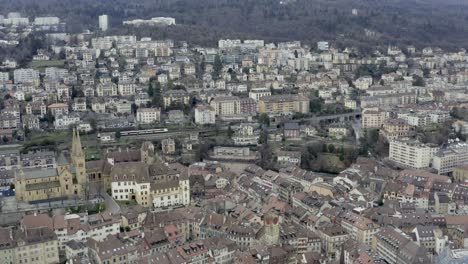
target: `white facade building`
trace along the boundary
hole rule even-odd
[[[260,98],[261,98],[265,96],[270,96],[271,94],[271,93],[270,89],[264,87],[262,88],[252,88],[249,93],[249,97],[253,99],[258,102]]]
[[[137,111],[137,122],[141,124],[149,124],[160,121],[160,115],[161,111],[160,108],[139,108]]]
[[[39,72],[33,69],[18,69],[13,72],[14,77],[14,82],[15,84],[22,83],[33,83],[37,85],[38,85],[40,80],[39,77]]]
[[[460,165],[464,164],[468,162],[468,144],[464,142],[460,142],[458,139],[455,141],[450,140],[449,144],[439,151],[434,155],[433,160],[432,167],[438,171],[438,174],[448,174],[453,172],[454,168]]]
[[[432,158],[439,149],[438,145],[430,144],[424,144],[419,142],[406,139],[396,139],[391,141],[390,142],[389,159],[394,162],[405,167],[417,169],[428,168],[432,162]]]
[[[215,124],[216,118],[215,120],[216,114],[216,112],[213,107],[210,106],[200,105],[195,108],[195,115],[194,113],[195,123],[203,125],[208,124]]]
[[[103,15],[99,16],[99,28],[103,31],[107,31],[109,26],[108,19],[108,15]]]

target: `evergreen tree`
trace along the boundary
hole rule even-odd
[[[212,76],[214,80],[220,79],[219,78],[221,74],[222,68],[223,67],[222,64],[221,57],[218,55],[215,56],[215,57],[213,69],[213,74]]]

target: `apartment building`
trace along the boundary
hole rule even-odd
[[[389,140],[400,138],[405,138],[409,136],[410,134],[410,126],[405,120],[401,119],[388,119],[384,121],[382,130],[379,132]]]
[[[259,99],[258,104],[258,113],[265,113],[271,115],[280,115],[298,113],[309,113],[309,99],[303,96],[295,95],[274,95],[270,96],[265,96]]]
[[[13,71],[14,81],[15,84],[24,83],[32,83],[37,86],[40,82],[39,73],[40,72],[33,69],[17,69]]]
[[[424,144],[417,141],[412,140],[408,139],[395,139],[390,141],[389,154],[389,159],[394,162],[401,166],[410,168],[419,169],[431,167],[430,166],[433,158],[435,154],[439,149],[438,145],[432,144]]]
[[[350,236],[353,239],[370,246],[372,245],[373,236],[380,230],[379,226],[369,219],[360,215],[356,214],[352,212],[347,212],[343,217],[342,222],[341,220],[341,225],[346,231]]]
[[[236,96],[228,96],[224,97],[218,97],[213,99],[209,104],[215,109],[216,115],[221,116],[249,115],[255,114],[256,110],[256,105],[254,100],[250,98],[240,98]]]
[[[216,112],[214,108],[208,105],[199,105],[195,108],[194,115],[195,123],[198,124],[202,125],[211,124],[215,124],[216,120]]]
[[[158,122],[160,121],[160,117],[161,109],[159,108],[139,108],[137,111],[137,122],[140,124],[149,124],[153,123]]]
[[[186,91],[182,90],[170,90],[164,92],[163,95],[164,108],[166,108],[172,105],[176,104],[189,105],[190,101],[190,96]]]
[[[15,247],[17,246],[16,242],[14,238],[14,232],[13,228],[0,228],[0,263],[11,264],[15,263]]]
[[[58,241],[57,237],[53,231],[46,227],[40,227],[36,228],[19,230],[15,235],[16,247],[14,251],[14,263],[27,263],[54,264],[59,263]]]
[[[265,87],[260,87],[262,88],[252,88],[249,92],[249,98],[251,98],[255,100],[257,102],[263,97],[267,96],[271,96],[271,90]]]
[[[438,174],[451,174],[457,166],[459,166],[468,162],[468,144],[460,141],[456,140],[449,140],[449,143],[442,148],[435,154],[433,158],[432,167],[438,171]]]
[[[374,236],[373,248],[388,264],[405,264],[410,263],[415,264],[432,263],[428,257],[426,249],[417,245],[409,236],[405,234],[402,230],[390,227],[385,227]]]
[[[330,224],[318,230],[318,234],[322,240],[322,247],[324,252],[333,259],[339,259],[340,257],[341,246],[345,241],[349,239],[349,235],[344,228],[339,225],[334,224]]]
[[[386,112],[378,109],[379,108],[367,108],[369,109],[364,109],[362,113],[362,128],[365,129],[372,129],[377,128],[377,129],[381,128],[385,121],[387,117]]]

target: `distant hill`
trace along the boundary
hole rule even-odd
[[[260,38],[273,41],[296,40],[312,43],[321,40],[333,41],[339,45],[354,45],[363,48],[369,48],[375,45],[402,44],[412,44],[419,47],[434,46],[450,49],[468,46],[468,1],[463,0],[284,0],[72,0],[0,0],[4,14],[9,11],[20,11],[29,16],[54,15],[63,18],[71,31],[79,31],[86,28],[93,29],[97,27],[98,15],[105,13],[109,15],[112,25],[122,33],[129,29],[121,29],[121,21],[126,19],[141,18],[150,18],[156,16],[170,16],[176,18],[177,26],[155,30],[141,30],[141,34],[150,32],[154,37],[168,37],[177,40],[186,40],[195,44],[216,45],[217,38]]]

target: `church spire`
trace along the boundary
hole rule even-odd
[[[77,129],[73,129],[72,149],[72,155],[76,157],[82,157],[83,155],[83,154],[79,132]]]

